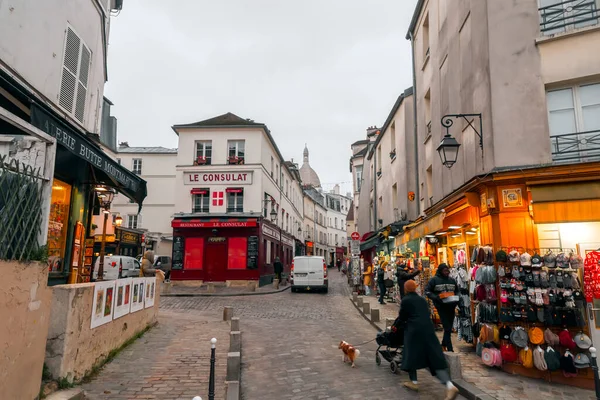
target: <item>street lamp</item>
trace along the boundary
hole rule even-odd
[[[104,267],[105,248],[106,242],[106,229],[108,221],[108,216],[110,213],[110,207],[116,193],[115,189],[104,186],[97,186],[93,189],[97,194],[100,206],[104,209],[104,219],[100,253],[100,257],[97,281],[103,281]]]
[[[479,138],[479,145],[482,150],[482,158],[483,156],[483,146],[482,113],[478,114],[450,114],[444,115],[441,119],[442,126],[446,128],[446,133],[436,150],[439,153],[442,164],[450,169],[457,161],[459,147],[461,146],[454,137],[451,136],[449,130],[453,123],[453,119],[463,118]],[[479,130],[477,130],[470,119],[471,118],[479,118]]]
[[[114,224],[118,227],[120,227],[122,225],[123,219],[120,215],[117,215],[114,220]]]

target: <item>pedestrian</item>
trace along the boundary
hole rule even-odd
[[[369,296],[371,293],[370,287],[372,283],[373,267],[370,263],[369,263],[365,265],[363,275],[363,282],[365,289],[365,295]]]
[[[163,271],[154,268],[154,259],[155,259],[153,251],[147,250],[144,254],[141,264],[140,273],[140,277],[153,277],[158,275],[164,282],[165,275]]]
[[[442,322],[444,333],[442,342],[442,346],[445,351],[453,352],[453,346],[451,340],[451,336],[455,314],[455,310],[458,302],[458,298],[455,294],[457,290],[457,284],[455,280],[449,276],[450,270],[447,264],[441,263],[438,268],[435,276],[431,278],[425,290],[426,296],[432,300]]]
[[[338,258],[336,263],[337,265],[338,271],[342,271],[341,270],[342,263],[340,259]]]
[[[274,272],[277,280],[278,279],[280,283],[283,270],[283,265],[279,257],[276,257],[274,263]]]
[[[454,400],[460,391],[451,382],[447,363],[430,317],[429,307],[427,301],[416,293],[417,283],[413,280],[408,280],[404,285],[405,295],[402,299],[399,315],[399,320],[404,330],[404,340],[403,357],[401,365],[401,369],[408,372],[410,381],[404,383],[405,387],[418,392],[417,370],[427,368],[446,388],[446,395],[445,400]]]
[[[381,304],[385,304],[384,300],[383,300],[386,293],[385,278],[385,274],[388,263],[387,261],[384,261],[381,265],[377,272],[377,280],[379,291],[380,296],[379,297],[379,303]]]
[[[399,261],[397,265],[396,275],[401,297],[402,299],[405,295],[404,290],[404,285],[408,280],[412,280],[415,277],[421,273],[420,269],[415,269],[414,271],[410,272],[407,264]]]

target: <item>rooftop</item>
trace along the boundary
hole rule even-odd
[[[164,154],[177,154],[177,148],[173,149],[167,148],[161,146],[151,147],[138,147],[120,146],[117,150],[118,153],[141,153]]]
[[[230,112],[216,117],[215,117],[193,123],[185,124],[174,125],[173,128],[176,131],[177,128],[191,128],[198,127],[200,128],[211,127],[252,126],[253,127],[265,127],[265,124],[256,122],[250,119],[245,119],[238,116]]]

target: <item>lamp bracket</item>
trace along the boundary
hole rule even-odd
[[[441,125],[446,128],[446,134],[449,135],[449,129],[454,123],[453,119],[464,119],[473,130],[479,139],[479,146],[483,151],[483,143],[482,114],[480,113],[476,114],[450,114],[444,115],[441,119]],[[476,129],[471,120],[471,119],[475,118],[479,118],[479,130]]]

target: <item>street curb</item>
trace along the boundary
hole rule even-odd
[[[81,400],[85,399],[85,394],[83,389],[79,388],[74,388],[72,389],[60,390],[52,393],[44,398],[47,400]]]
[[[265,292],[258,292],[236,293],[225,293],[221,294],[215,293],[198,293],[162,294],[161,292],[161,297],[226,297],[249,296],[253,296],[273,294],[277,294],[290,289],[292,286],[286,286],[285,288],[277,290]]]
[[[470,400],[495,400],[494,397],[487,394],[479,389],[475,386],[467,382],[463,379],[451,380],[459,390],[460,394]],[[369,317],[366,316],[361,308],[353,301],[352,297],[350,297],[349,300],[359,312],[364,319],[369,322],[371,326],[381,332],[382,330],[377,324],[371,321]]]

